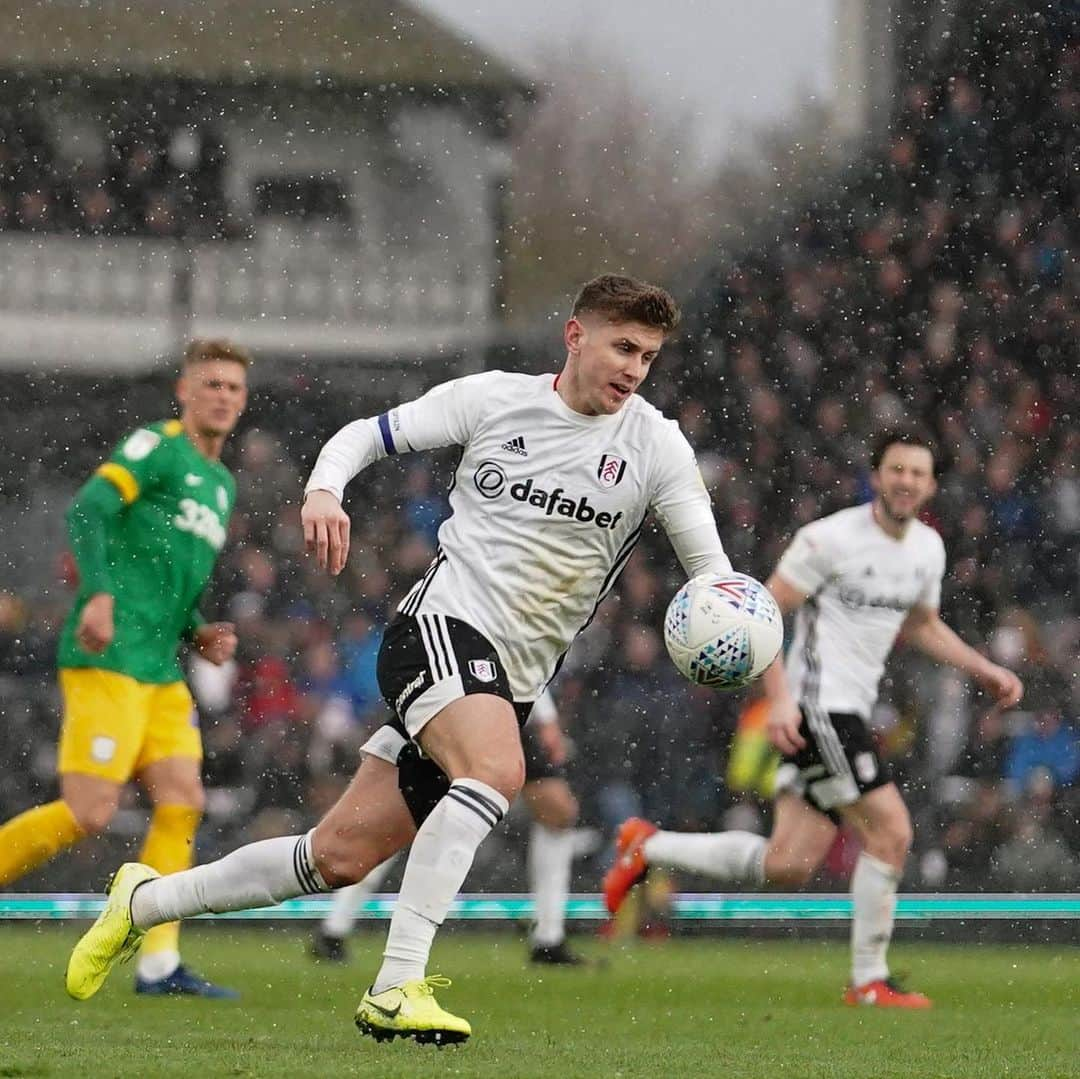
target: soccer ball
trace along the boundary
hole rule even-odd
[[[783,619],[777,604],[765,586],[753,578],[739,573],[719,575],[708,573],[692,578],[678,591],[668,607],[664,624],[665,643],[675,665],[686,678],[699,685],[728,690],[740,688],[757,678],[775,659],[783,644]]]

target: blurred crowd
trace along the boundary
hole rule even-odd
[[[961,635],[1022,675],[1028,691],[1019,709],[1000,716],[965,682],[901,647],[889,668],[873,725],[917,821],[909,886],[1063,890],[1080,884],[1080,471],[1080,436],[1076,422],[1080,340],[1080,160],[1080,45],[1068,2],[1017,15],[1007,4],[959,2],[955,33],[910,54],[931,58],[908,74],[888,145],[843,185],[809,204],[767,245],[711,271],[688,306],[685,336],[664,355],[645,396],[679,420],[698,455],[734,566],[764,578],[799,525],[869,496],[867,440],[901,417],[918,417],[937,434],[944,452],[940,492],[927,514],[950,552],[942,614]],[[381,462],[350,487],[354,552],[341,579],[322,577],[302,556],[296,501],[318,444],[341,423],[384,406],[373,391],[353,401],[297,386],[263,393],[233,453],[240,495],[230,538],[204,613],[236,621],[242,645],[235,664],[191,667],[203,718],[210,801],[204,855],[248,838],[302,829],[331,803],[354,768],[359,743],[387,715],[373,676],[381,630],[396,602],[431,559],[454,458],[437,455]],[[574,751],[569,768],[587,823],[607,835],[626,814],[643,813],[673,828],[766,827],[771,768],[754,702],[695,690],[675,675],[658,636],[664,608],[681,576],[662,533],[647,530],[614,595],[575,646],[554,688]],[[31,600],[11,589],[0,598],[0,674],[9,700],[2,755],[21,764],[0,777],[0,815],[25,807],[50,777],[56,699],[25,694],[26,684],[49,685],[56,623],[70,597],[61,589]],[[471,886],[520,886],[520,858],[491,856],[513,850],[512,831],[494,836]],[[89,470],[118,422],[106,406],[85,460],[66,452],[45,463],[73,479]],[[842,837],[819,883],[839,888],[853,852]],[[581,888],[596,885],[603,852],[584,868]]]
[[[961,634],[1022,674],[1028,687],[1021,712],[980,720],[977,699],[959,710],[951,677],[893,679],[880,712],[884,733],[900,742],[929,877],[985,884],[989,867],[1002,887],[1045,876],[1059,885],[1080,880],[1077,772],[1080,534],[1080,426],[1076,425],[1080,379],[1080,41],[1076,3],[1049,4],[1037,10],[995,3],[960,3],[946,36],[932,18],[912,26],[906,54],[917,59],[899,101],[890,139],[880,158],[864,164],[846,186],[810,203],[773,245],[712,272],[691,324],[694,341],[673,381],[672,400],[704,455],[735,563],[768,571],[794,527],[866,496],[866,441],[902,416],[919,418],[937,434],[945,456],[941,488],[927,518],[944,535],[950,559],[942,613]],[[912,715],[920,737],[907,744]],[[903,656],[896,668],[919,664]]]
[[[233,234],[223,187],[227,156],[225,144],[212,124],[164,123],[152,109],[117,119],[110,129],[102,132],[102,144],[76,158],[62,152],[45,113],[31,102],[0,110],[0,229],[37,233],[72,233],[88,235],[215,238]]]

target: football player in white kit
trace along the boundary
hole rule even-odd
[[[833,514],[799,529],[767,584],[785,614],[797,610],[795,634],[785,663],[778,659],[762,678],[770,702],[769,737],[785,758],[778,772],[773,830],[769,839],[742,831],[702,834],[666,832],[637,817],[623,823],[617,841],[618,859],[604,881],[605,900],[612,914],[651,864],[694,871],[737,884],[791,886],[807,884],[826,856],[841,822],[853,827],[863,845],[853,875],[852,976],[844,1001],[881,1007],[927,1008],[931,1002],[921,993],[903,991],[890,976],[885,954],[892,935],[897,886],[913,839],[910,815],[877,750],[868,724],[886,659],[899,633],[927,655],[973,676],[1004,709],[1018,703],[1023,687],[1014,673],[990,662],[947,627],[937,614],[946,555],[940,535],[917,517],[936,490],[934,450],[930,439],[913,427],[882,434],[871,455],[874,501]]]
[[[368,740],[361,766],[345,794],[310,833],[254,843],[192,871],[159,878],[150,868],[129,862],[113,877],[105,910],[72,952],[67,971],[68,994],[83,1000],[98,990],[114,963],[135,951],[146,928],[201,913],[262,906],[355,883],[396,851],[411,845],[381,967],[357,1010],[357,1027],[378,1039],[401,1037],[440,1044],[469,1038],[470,1023],[440,1007],[432,991],[448,982],[425,971],[431,944],[482,843],[522,786],[525,769],[519,728],[575,637],[586,626],[626,565],[650,510],[655,513],[687,575],[731,572],[692,449],[676,424],[636,395],[680,313],[664,290],[618,275],[604,275],[583,286],[563,331],[567,358],[559,376],[485,372],[442,384],[417,400],[345,427],[325,444],[306,487],[302,519],[307,547],[333,575],[346,566],[350,521],[341,504],[344,487],[357,472],[387,455],[453,445],[464,448],[449,496],[452,513],[439,529],[437,557],[402,602],[385,634],[378,661],[379,688],[397,717]]]

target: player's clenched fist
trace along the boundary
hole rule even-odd
[[[1018,676],[1010,670],[992,663],[988,663],[977,675],[979,681],[985,690],[994,696],[998,708],[1003,710],[1014,707],[1023,698],[1024,688]]]
[[[196,649],[201,656],[211,663],[220,666],[234,657],[238,643],[233,623],[217,622],[200,625],[193,633],[193,642]]]
[[[334,575],[339,574],[345,566],[348,554],[350,538],[350,520],[336,496],[329,491],[315,490],[308,493],[301,511],[301,517],[307,553],[315,555],[318,565]]]
[[[807,744],[801,734],[802,716],[798,703],[792,697],[784,697],[772,703],[767,722],[767,734],[770,742],[786,756],[793,756]]]
[[[79,646],[91,654],[100,654],[111,644],[114,636],[114,597],[107,593],[99,593],[92,596],[87,602],[80,615],[75,633]]]

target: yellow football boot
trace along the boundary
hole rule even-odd
[[[91,928],[80,938],[70,957],[66,973],[66,988],[69,995],[76,1000],[86,1000],[98,991],[115,964],[129,960],[138,950],[145,932],[132,926],[130,907],[132,894],[137,886],[160,876],[157,871],[141,863],[124,863],[109,881],[106,905]]]
[[[434,989],[450,987],[451,979],[434,975],[419,980],[414,980],[376,994],[368,990],[364,995],[356,1013],[355,1021],[360,1032],[379,1041],[390,1040],[397,1037],[412,1038],[418,1043],[442,1046],[466,1041],[472,1033],[469,1022],[444,1010],[434,998]]]

